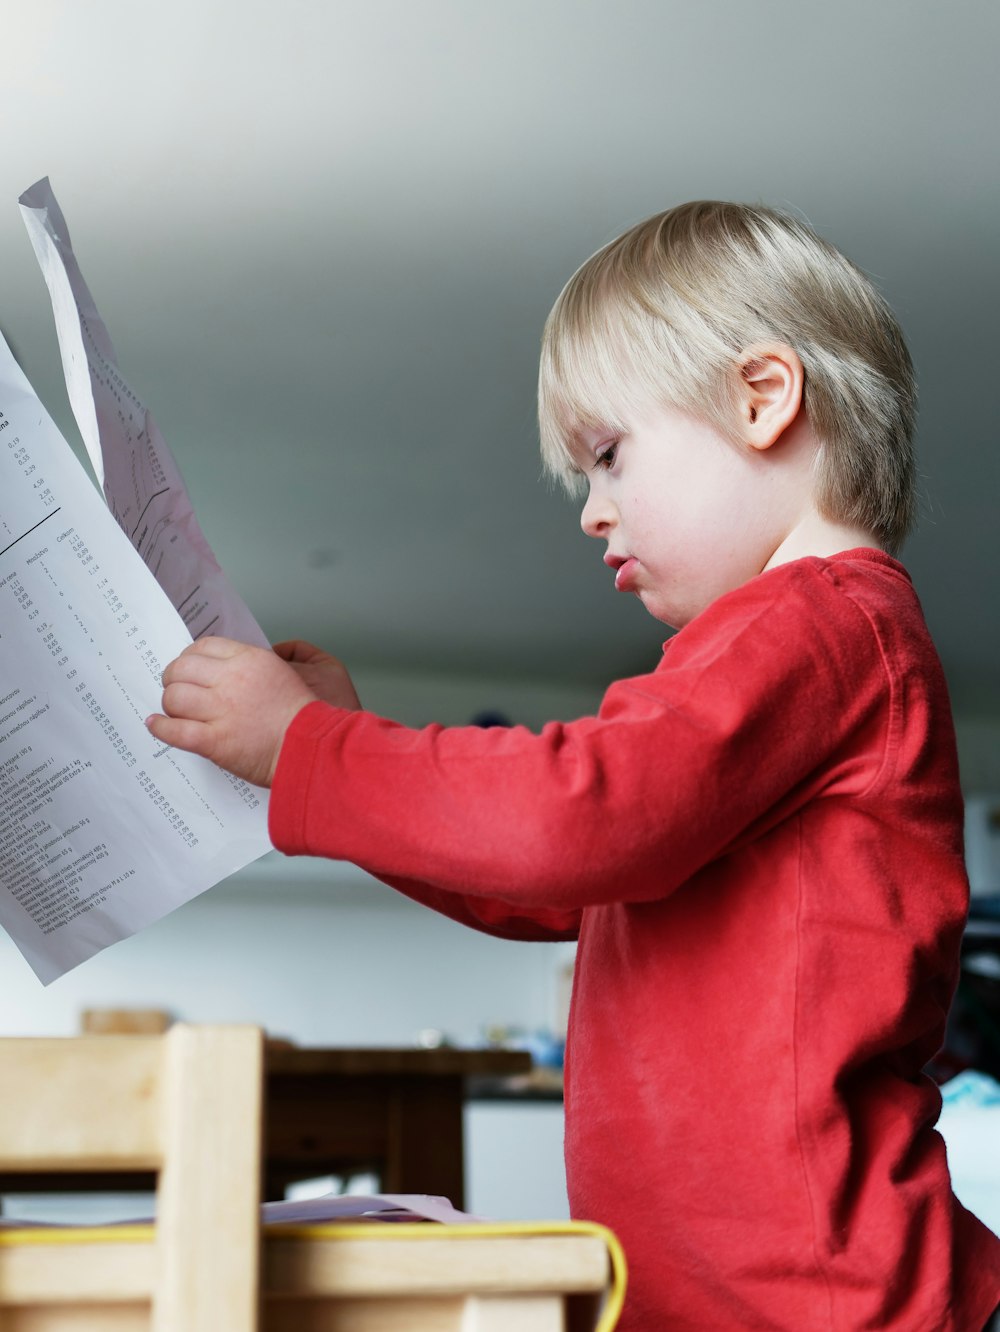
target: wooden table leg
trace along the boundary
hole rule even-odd
[[[390,1105],[388,1142],[382,1190],[389,1193],[429,1193],[446,1197],[459,1209],[464,1208],[463,1087],[461,1078],[442,1077],[432,1080],[400,1079],[396,1084]]]

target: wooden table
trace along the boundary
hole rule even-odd
[[[443,1195],[460,1209],[465,1206],[462,1113],[468,1078],[508,1076],[529,1071],[532,1061],[526,1052],[497,1050],[298,1047],[268,1042],[265,1058],[265,1141],[263,1187],[265,1201],[283,1199],[287,1184],[310,1177],[374,1172],[381,1192]],[[0,1175],[0,1193],[154,1191],[153,1175]]]
[[[284,1198],[286,1184],[313,1176],[374,1172],[379,1176],[381,1192],[438,1194],[449,1198],[458,1209],[464,1207],[463,1114],[467,1077],[513,1075],[531,1069],[530,1055],[521,1051],[439,1049],[315,1049],[270,1045],[266,1055],[266,1103],[264,1188],[266,1200]]]

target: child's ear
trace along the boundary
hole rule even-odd
[[[801,361],[794,349],[784,343],[760,344],[745,350],[740,360],[740,378],[738,386],[738,398],[740,406],[740,436],[749,447],[759,451],[770,448],[796,419],[802,406],[803,396],[804,372]]]

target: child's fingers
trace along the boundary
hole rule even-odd
[[[237,657],[260,652],[263,656],[263,650],[250,648],[232,640],[208,637],[189,645],[178,657],[168,664],[161,677],[163,684],[186,682],[194,684],[209,685],[222,676]]]
[[[210,721],[218,711],[218,704],[213,695],[212,690],[196,683],[180,682],[165,683],[161,705],[165,714],[172,719],[187,719],[200,722]]]
[[[174,748],[207,756],[206,750],[209,738],[209,728],[202,722],[181,718],[175,718],[159,714],[153,714],[146,719],[145,725],[154,738]]]
[[[177,685],[208,686],[214,681],[219,672],[220,664],[218,659],[195,655],[189,655],[185,653],[170,663],[163,672],[161,678],[164,689]]]
[[[283,660],[290,663],[305,663],[328,657],[326,653],[314,645],[303,640],[287,640],[273,645],[272,651]]]
[[[195,683],[207,683],[226,662],[239,655],[254,650],[232,640],[209,636],[192,643],[181,652],[179,656],[169,663],[161,677],[164,684],[185,680]]]

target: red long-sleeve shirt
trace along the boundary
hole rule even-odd
[[[351,860],[450,917],[507,938],[580,938],[566,1064],[566,1162],[572,1214],[608,1223],[623,1240],[632,1274],[622,1330],[727,1329],[977,1331],[1000,1298],[1000,1242],[954,1200],[936,1122],[940,1096],[920,1070],[939,1047],[954,986],[967,899],[955,744],[943,676],[907,573],[882,552],[861,550],[779,566],[720,599],[669,641],[656,671],[612,686],[597,715],[532,733],[520,728],[406,728],[371,714],[311,704],[294,719],[282,750],[271,798],[271,837],[282,850]]]

